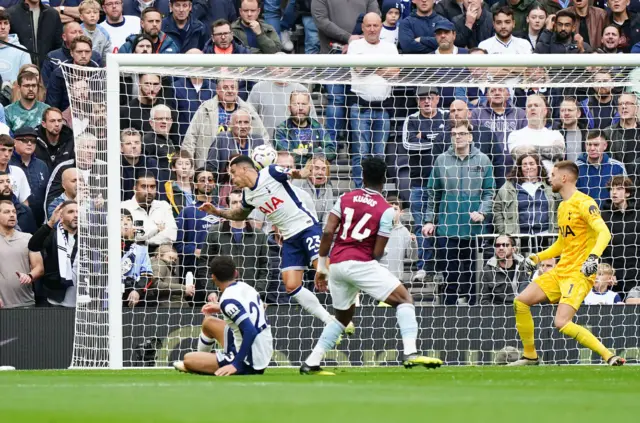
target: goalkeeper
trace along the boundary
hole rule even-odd
[[[546,300],[553,304],[559,303],[554,321],[555,327],[563,334],[575,339],[584,346],[599,354],[610,366],[619,366],[625,363],[624,359],[611,353],[589,330],[572,322],[573,318],[586,296],[592,289],[597,271],[600,256],[611,239],[610,232],[602,218],[596,202],[590,197],[576,190],[576,183],[579,173],[578,168],[572,161],[561,161],[554,165],[551,177],[552,192],[561,194],[563,200],[559,206],[558,213],[559,236],[554,244],[542,252],[530,255],[525,262],[528,271],[533,273],[540,262],[554,257],[561,256],[559,263],[554,269],[543,274],[527,287],[514,301],[516,327],[522,341],[524,352],[522,357],[509,365],[519,366],[540,364],[534,343],[534,324],[530,307]]]

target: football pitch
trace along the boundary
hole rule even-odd
[[[392,368],[338,369],[335,377],[302,377],[293,369],[270,369],[264,376],[220,378],[183,374],[168,370],[146,371],[23,371],[0,373],[0,421],[4,423],[25,422],[226,422],[294,422],[299,423],[328,422],[438,422],[514,422],[640,422],[640,367],[611,368],[603,366],[546,366],[523,368],[485,367],[443,367],[437,370]]]

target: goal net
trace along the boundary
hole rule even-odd
[[[384,157],[389,171],[383,194],[398,211],[383,263],[407,286],[414,299],[419,325],[419,349],[450,364],[503,364],[518,357],[522,348],[514,325],[513,298],[535,279],[558,264],[549,259],[532,276],[523,269],[522,258],[547,247],[556,239],[559,196],[552,191],[548,177],[554,162],[566,159],[579,164],[579,188],[596,199],[613,236],[595,286],[576,316],[579,323],[589,328],[610,349],[632,361],[638,359],[638,276],[638,226],[635,200],[636,168],[640,161],[639,64],[635,56],[579,55],[490,57],[476,54],[464,56],[401,56],[391,64],[376,56],[308,56],[110,55],[106,69],[85,69],[63,64],[71,108],[77,158],[82,157],[79,246],[80,268],[72,367],[164,367],[195,349],[202,319],[201,306],[216,293],[207,271],[207,262],[218,254],[232,255],[243,279],[261,293],[276,343],[272,366],[299,366],[321,333],[322,325],[289,298],[281,282],[281,236],[257,210],[242,225],[212,218],[196,209],[205,200],[226,208],[237,207],[241,198],[231,184],[226,168],[230,159],[265,143],[278,150],[277,165],[311,168],[311,178],[293,183],[303,200],[324,222],[339,195],[362,185],[360,159],[372,155]],[[351,366],[399,365],[401,350],[394,310],[365,295],[360,295],[354,321],[357,331],[326,356],[327,365]],[[554,305],[533,306],[537,350],[545,363],[600,363],[599,358],[557,332],[553,327]],[[304,286],[313,290],[313,271],[304,274]],[[330,295],[317,294],[321,302],[332,312]]]

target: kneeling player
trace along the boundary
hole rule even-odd
[[[334,205],[323,233],[319,251],[320,256],[316,276],[316,288],[321,291],[327,291],[327,277],[334,308],[336,320],[328,322],[314,350],[300,368],[300,374],[333,375],[321,369],[320,363],[326,351],[332,349],[352,318],[355,310],[355,299],[360,291],[364,291],[377,300],[382,301],[396,308],[396,314],[404,346],[403,365],[407,367],[422,366],[433,368],[443,365],[441,360],[418,355],[416,343],[418,328],[412,297],[400,281],[377,261],[382,257],[392,229],[395,212],[393,208],[381,194],[385,180],[387,167],[383,159],[377,158],[367,158],[362,163],[364,187],[343,195]],[[327,258],[334,236],[340,227],[331,252],[331,263],[329,270],[326,265]]]
[[[236,282],[237,271],[232,259],[226,255],[211,259],[210,265],[213,281],[222,293],[219,303],[207,303],[202,310],[205,316],[198,345],[198,351],[186,354],[183,361],[174,362],[174,367],[180,371],[220,376],[258,374],[262,374],[270,362],[273,352],[273,341],[271,329],[266,319],[262,302],[256,290],[244,282]],[[217,340],[224,349],[211,355],[212,344]],[[210,316],[218,311],[223,313],[224,321]]]

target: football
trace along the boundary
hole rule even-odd
[[[258,170],[260,170],[272,164],[274,164],[277,158],[277,152],[269,145],[265,144],[254,148],[251,154],[251,157],[254,163]]]

